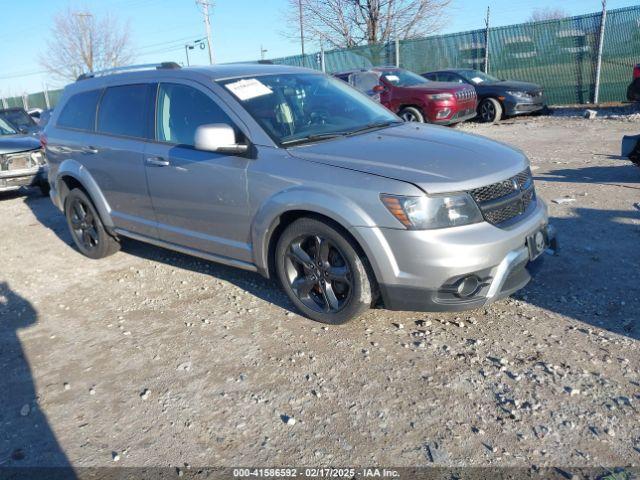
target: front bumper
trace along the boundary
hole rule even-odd
[[[542,261],[542,254],[531,262],[527,240],[540,231],[544,232],[545,245],[555,249],[557,245],[555,230],[548,225],[546,207],[542,201],[538,200],[535,210],[520,222],[507,229],[502,229],[485,222],[467,226],[439,230],[419,231],[367,228],[355,228],[354,235],[359,238],[376,273],[385,308],[392,310],[428,311],[457,311],[477,308],[509,295],[524,287],[529,281],[533,272]],[[471,295],[460,295],[456,289],[468,278],[475,278],[478,286]]]
[[[528,114],[542,110],[546,107],[546,103],[544,97],[538,97],[529,99],[517,97],[507,97],[503,103],[505,108],[505,114],[508,116],[514,116]]]
[[[477,116],[477,112],[475,108],[471,109],[467,109],[457,112],[449,118],[444,120],[436,120],[431,123],[439,125],[451,125],[463,122],[474,118]]]
[[[37,186],[46,181],[46,166],[40,166],[31,168],[12,170],[4,170],[0,171],[0,192],[15,190],[24,187]]]

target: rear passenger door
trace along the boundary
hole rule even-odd
[[[252,262],[250,243],[250,220],[248,212],[247,169],[250,159],[244,156],[197,150],[194,146],[194,138],[197,127],[205,124],[224,123],[233,126],[240,139],[243,135],[238,126],[238,119],[215,95],[195,82],[181,81],[160,83],[157,91],[155,125],[155,142],[149,143],[145,153],[146,168],[150,194],[158,222],[159,237],[164,241],[212,254]]]
[[[98,106],[95,138],[89,139],[84,148],[84,163],[100,187],[112,210],[111,214],[116,227],[122,229],[147,236],[156,236],[155,217],[148,192],[144,162],[145,141],[150,137],[150,119],[149,112],[153,99],[154,85],[145,83],[107,87],[103,92]]]

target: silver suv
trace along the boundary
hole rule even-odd
[[[402,122],[397,116],[341,81],[310,70],[274,65],[234,65],[183,69],[173,63],[85,76],[67,87],[44,133],[52,200],[64,213],[77,248],[89,258],[103,258],[118,251],[120,237],[128,237],[279,279],[289,298],[302,313],[317,321],[338,324],[362,314],[375,303],[394,310],[452,311],[477,308],[522,288],[530,279],[529,269],[556,237],[548,225],[546,205],[536,196],[528,160],[523,153],[496,142],[441,127]]]

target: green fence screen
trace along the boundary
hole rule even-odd
[[[561,19],[490,28],[488,38],[484,29],[453,34],[441,35],[402,41],[396,46],[395,42],[324,52],[325,70],[331,74],[347,69],[396,64],[396,48],[400,66],[419,73],[442,68],[484,68],[485,54],[488,46],[489,60],[488,71],[494,76],[538,83],[544,86],[550,104],[591,103],[594,94],[601,19],[601,12]],[[640,62],[640,5],[608,11],[604,36],[600,93],[600,102],[621,101],[626,100],[626,89],[631,80],[632,66]],[[275,63],[321,69],[320,53],[274,59]]]

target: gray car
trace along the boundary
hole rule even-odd
[[[233,65],[181,68],[172,63],[85,77],[67,87],[45,131],[52,201],[64,212],[77,249],[90,258],[102,258],[118,250],[120,237],[128,237],[279,279],[289,298],[302,313],[315,320],[338,325],[361,314],[375,304],[389,309],[445,311],[471,309],[485,305],[524,287],[543,252],[556,241],[544,203],[537,197],[526,155],[506,145],[441,127],[405,122],[345,83],[311,70],[272,65]]]
[[[49,195],[49,184],[46,177],[46,163],[39,140],[31,135],[20,133],[12,124],[0,117],[0,192],[16,190],[25,187],[38,186],[44,195]]]

